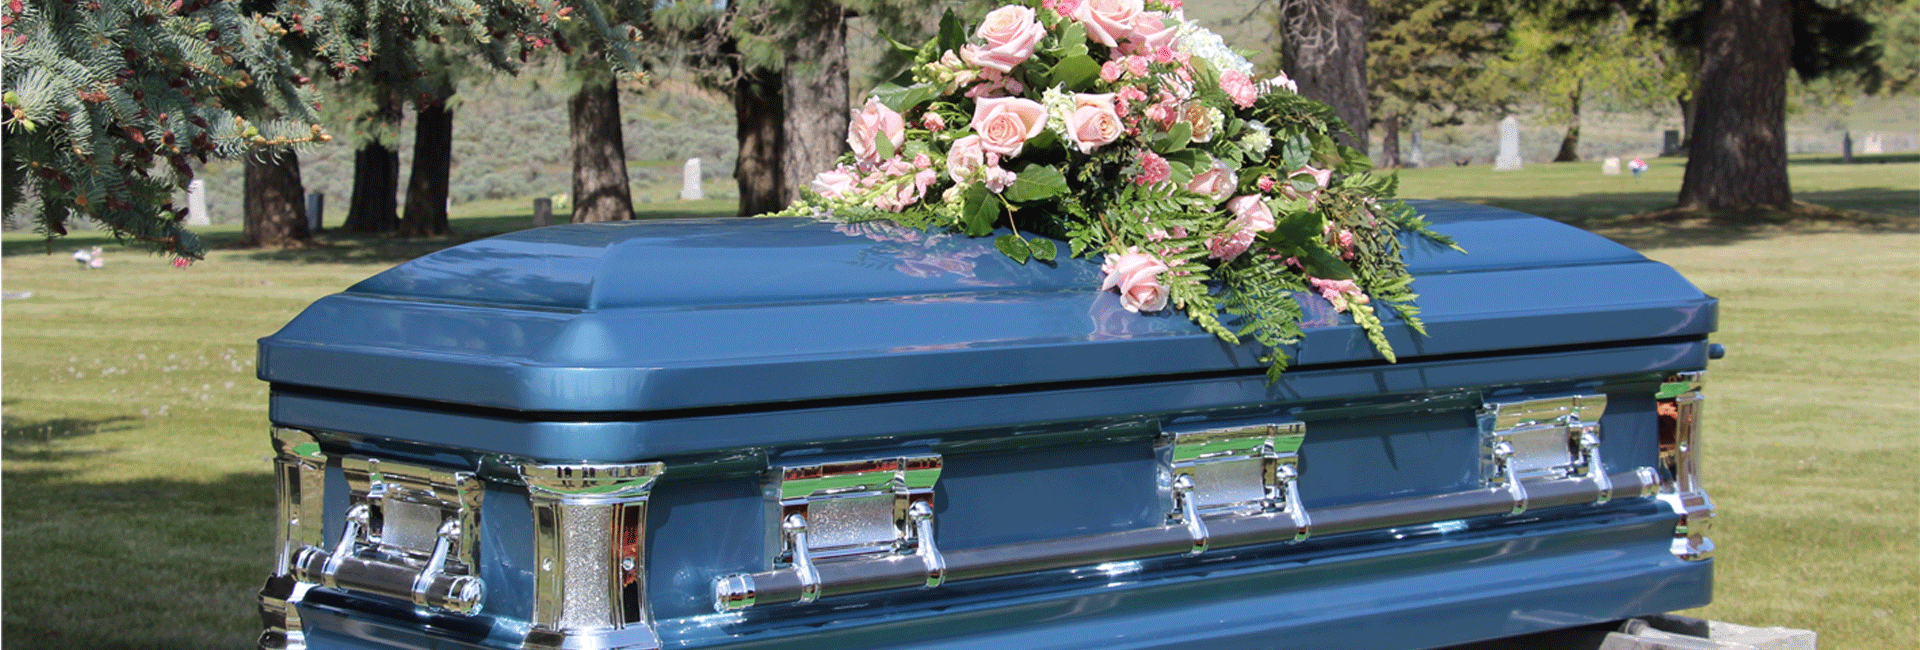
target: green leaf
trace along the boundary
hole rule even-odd
[[[1350,147],[1340,146],[1339,151],[1345,163],[1333,169],[1343,174],[1350,175],[1365,173],[1373,169],[1373,165],[1369,156]]]
[[[1064,57],[1056,64],[1051,73],[1052,80],[1070,90],[1077,91],[1089,89],[1099,77],[1101,68],[1099,64],[1086,54]]]
[[[930,84],[924,83],[902,86],[886,82],[874,88],[871,92],[881,103],[894,111],[904,113],[910,109],[937,97],[937,90]]]
[[[892,158],[895,153],[895,148],[890,138],[883,135],[874,139],[874,143],[877,153],[878,159],[884,161]]]
[[[1185,121],[1178,121],[1169,130],[1153,143],[1153,149],[1159,153],[1166,153],[1183,150],[1191,140],[1192,132],[1192,125]]]
[[[1311,242],[1324,235],[1325,225],[1324,217],[1319,212],[1291,212],[1282,210],[1278,215],[1272,237],[1275,241],[1292,242]]]
[[[940,24],[939,34],[936,40],[937,48],[942,51],[957,51],[965,44],[967,36],[966,26],[952,9],[948,9],[941,19]]]
[[[1033,257],[1038,260],[1045,262],[1050,262],[1056,259],[1058,252],[1057,243],[1050,239],[1038,238],[1026,241]]]
[[[1297,257],[1306,273],[1313,277],[1330,280],[1346,280],[1354,278],[1354,272],[1348,264],[1326,248],[1316,245],[1301,246],[1300,253]]]
[[[1077,56],[1084,56],[1088,54],[1087,37],[1084,25],[1074,20],[1059,30],[1058,50],[1055,55],[1061,59]]]
[[[968,187],[962,194],[961,230],[969,236],[984,236],[991,233],[994,224],[998,219],[1001,212],[1001,206],[998,199],[982,184],[977,183]]]
[[[1056,167],[1041,165],[1031,165],[1018,173],[1014,182],[1004,190],[1002,195],[1006,200],[1017,203],[1028,203],[1046,199],[1066,193],[1068,189],[1066,178]]]
[[[1033,253],[1027,242],[1016,235],[1008,234],[995,239],[995,248],[1011,259],[1021,264],[1025,264]]]
[[[1286,139],[1281,148],[1281,168],[1282,173],[1294,171],[1307,164],[1313,152],[1312,140],[1302,131]]]

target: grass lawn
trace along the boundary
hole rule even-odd
[[[217,250],[189,270],[81,231],[48,249],[27,232],[0,239],[0,280],[11,297],[0,304],[4,460],[0,460],[5,559],[0,634],[10,648],[190,649],[250,647],[258,626],[253,594],[267,571],[272,487],[264,384],[254,379],[254,340],[270,334],[310,302],[412,257],[473,237],[516,229],[529,220],[527,200],[460,206],[453,237],[431,240],[335,239],[332,245],[292,251]],[[1484,166],[1403,172],[1402,196],[1479,201],[1553,216],[1629,243],[1678,269],[1722,302],[1719,341],[1731,350],[1712,370],[1706,452],[1708,486],[1719,507],[1716,603],[1692,614],[1753,625],[1813,628],[1825,649],[1902,647],[1920,625],[1920,454],[1920,274],[1920,156],[1893,157],[1883,164],[1838,165],[1809,158],[1791,169],[1800,199],[1862,211],[1869,216],[1852,221],[1746,227],[1625,217],[1671,204],[1680,183],[1680,162],[1656,159],[1646,177],[1601,176],[1598,163],[1535,166],[1496,174]],[[725,216],[731,204],[660,202],[641,209],[672,216]],[[78,270],[69,253],[92,244],[106,246],[106,268]],[[206,231],[216,243],[238,235],[229,226]]]

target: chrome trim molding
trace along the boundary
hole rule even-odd
[[[920,587],[937,587],[947,579],[947,564],[935,541],[934,489],[944,465],[939,454],[919,454],[770,467],[766,481],[772,511],[777,513],[778,546],[774,555],[775,566],[789,566],[798,582],[797,602],[811,603],[823,594],[827,585],[821,578],[821,563],[910,556],[920,562]],[[745,576],[725,576],[715,583],[716,609],[727,612],[753,605],[754,580]]]
[[[1156,452],[1171,480],[1173,505],[1168,514],[1169,523],[1185,525],[1193,542],[1189,554],[1203,554],[1212,542],[1206,519],[1286,513],[1295,526],[1294,541],[1303,541],[1311,535],[1312,522],[1298,491],[1300,449],[1305,437],[1305,423],[1286,419],[1251,425],[1165,433],[1156,444]]]
[[[652,488],[666,467],[660,462],[625,464],[549,464],[521,463],[513,465],[528,489],[533,512],[536,577],[532,627],[520,646],[528,650],[652,650],[660,647],[645,596],[646,507]]]
[[[299,429],[277,427],[272,430],[271,441],[275,451],[276,502],[278,519],[276,523],[276,557],[272,573],[258,594],[263,630],[257,644],[263,650],[305,650],[306,644],[297,605],[312,585],[295,579],[291,575],[294,555],[303,547],[320,544],[322,540],[326,456],[313,434]]]
[[[1661,434],[1660,467],[1667,479],[1661,486],[1659,497],[1681,518],[1676,526],[1672,552],[1683,560],[1697,561],[1711,558],[1715,546],[1708,535],[1716,510],[1701,481],[1700,460],[1701,417],[1704,404],[1704,370],[1674,374],[1666,379],[1657,395]]]

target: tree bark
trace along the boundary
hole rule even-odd
[[[1703,19],[1705,36],[1698,90],[1694,93],[1696,113],[1687,167],[1679,197],[1680,207],[1719,209],[1790,205],[1792,200],[1786,165],[1785,116],[1786,75],[1789,67],[1792,36],[1788,8],[1784,0],[1708,0]]]
[[[1583,91],[1583,83],[1577,81],[1574,90],[1569,94],[1570,108],[1570,116],[1569,123],[1558,152],[1552,162],[1574,162],[1579,160],[1578,147],[1581,124],[1581,103]]]
[[[809,3],[797,32],[804,35],[788,55],[788,68],[783,77],[782,88],[784,140],[780,148],[780,209],[799,198],[799,188],[806,186],[819,173],[833,168],[840,155],[849,148],[846,139],[849,122],[848,65],[846,42],[846,11],[838,2]]]
[[[364,233],[383,233],[397,231],[399,224],[396,195],[399,187],[399,165],[398,151],[379,142],[368,142],[355,153],[355,178],[348,213],[342,227],[346,231]]]
[[[243,233],[241,246],[249,248],[282,248],[292,246],[311,239],[304,202],[304,191],[297,155],[292,149],[276,152],[262,152],[246,156],[244,164]]]
[[[1287,73],[1298,85],[1300,94],[1330,105],[1353,132],[1352,137],[1338,135],[1337,140],[1364,153],[1368,151],[1369,110],[1366,75],[1366,36],[1368,32],[1369,7],[1366,0],[1283,0],[1281,4],[1282,50]]]
[[[401,226],[402,235],[410,237],[445,235],[450,231],[447,210],[449,194],[454,116],[444,100],[453,94],[449,83],[443,86],[444,93],[441,98],[417,109],[414,151],[407,189],[407,200]]]
[[[1399,168],[1403,166],[1399,141],[1400,124],[1403,118],[1400,113],[1391,113],[1380,121],[1383,131],[1382,137],[1381,166],[1387,168]]]
[[[611,77],[603,74],[586,82],[569,101],[570,135],[573,158],[572,201],[574,223],[628,220],[634,215],[627,171],[617,85]]]
[[[384,233],[398,231],[399,221],[396,196],[399,190],[399,157],[398,150],[376,140],[362,145],[355,155],[354,183],[348,213],[342,227],[347,231],[365,233]],[[375,118],[384,123],[397,125],[402,119],[402,103],[393,91],[380,91],[380,102]]]
[[[783,157],[785,110],[782,95],[784,74],[775,72],[761,71],[753,75],[744,77],[736,83],[731,94],[736,113],[736,132],[739,148],[734,175],[740,194],[738,216],[749,216],[780,210],[788,203],[784,197],[788,194],[781,168]]]

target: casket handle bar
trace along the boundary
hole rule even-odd
[[[474,574],[478,541],[471,535],[476,526],[482,490],[473,472],[447,470],[358,456],[346,456],[340,460],[349,488],[349,502],[339,538],[330,551],[312,543],[301,547],[292,555],[288,573],[298,581],[332,588],[388,597],[412,603],[418,607],[460,614],[478,614],[486,592],[483,580]]]
[[[1192,530],[1182,521],[1161,526],[1094,535],[945,551],[945,580],[968,580],[1189,554],[1194,546]],[[1489,487],[1470,491],[1314,510],[1312,521],[1313,533],[1323,535],[1431,525],[1437,522],[1508,514],[1513,504],[1505,487]],[[829,587],[834,595],[926,586],[926,567],[914,557],[896,555],[816,564],[806,580]],[[1600,480],[1585,475],[1529,482],[1529,499],[1533,509],[1595,503],[1604,494],[1652,497],[1660,487],[1660,477],[1650,468],[1639,468]],[[726,612],[766,605],[801,602],[806,589],[798,567],[788,566],[758,573],[727,575],[714,582],[716,610]],[[1206,528],[1211,550],[1297,540],[1305,531],[1304,507],[1298,517],[1289,511],[1240,516],[1207,518]]]
[[[1590,477],[1598,489],[1593,504],[1604,504],[1612,498],[1613,492],[1600,449],[1601,438],[1599,422],[1608,402],[1605,394],[1577,394],[1550,397],[1487,402],[1478,415],[1482,438],[1484,482],[1487,486],[1505,489],[1512,501],[1508,515],[1520,515],[1532,507],[1529,483],[1579,476]]]
[[[459,537],[459,523],[452,521],[444,522],[427,567],[417,569],[407,564],[357,556],[354,552],[370,518],[369,509],[365,504],[356,504],[347,514],[347,521],[340,540],[332,553],[310,545],[300,550],[294,562],[293,575],[298,580],[331,588],[376,594],[409,601],[418,606],[463,614],[478,613],[484,594],[484,583],[475,576],[451,575],[444,572],[447,557]]]

